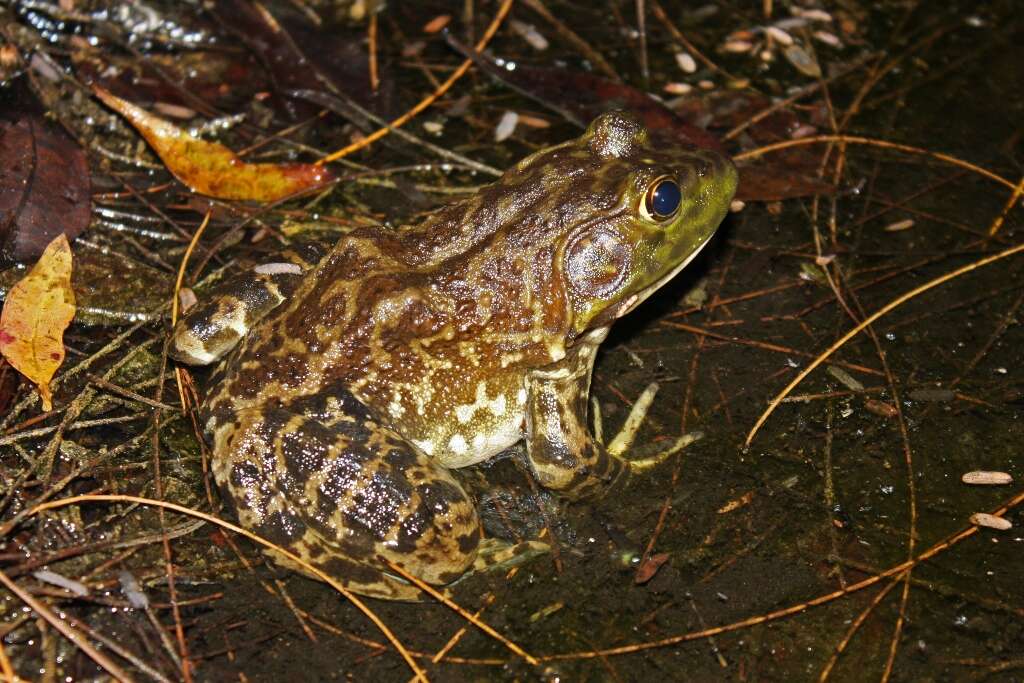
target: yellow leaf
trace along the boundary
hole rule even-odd
[[[314,164],[292,164],[246,163],[224,145],[202,140],[133,104],[119,98],[99,86],[93,86],[94,92],[105,104],[123,116],[141,133],[173,175],[195,192],[218,198],[267,202],[273,202],[305,190],[321,186],[334,179],[334,174],[326,167]]]
[[[62,233],[49,244],[32,270],[9,290],[0,315],[0,352],[14,368],[37,385],[45,412],[53,409],[49,383],[65,356],[62,335],[75,313],[75,298],[71,287],[72,253],[66,236]]]

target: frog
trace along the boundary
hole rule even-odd
[[[606,445],[588,424],[590,383],[597,351],[615,321],[629,313],[690,263],[710,240],[729,209],[739,175],[727,155],[652,133],[631,113],[613,110],[597,117],[580,137],[530,154],[490,184],[403,227],[363,226],[346,233],[328,250],[291,246],[280,259],[256,266],[191,308],[173,330],[169,352],[179,363],[216,366],[200,409],[201,426],[212,450],[211,468],[223,498],[245,528],[290,552],[355,593],[390,600],[422,600],[417,582],[443,588],[477,571],[516,564],[547,548],[539,539],[515,542],[483,536],[475,503],[452,472],[493,458],[520,443],[536,483],[571,500],[599,495],[626,474],[651,470],[688,442],[686,434],[652,457],[630,458],[631,445],[653,397],[653,384],[635,403],[622,431]]]

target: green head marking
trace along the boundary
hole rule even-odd
[[[612,111],[598,117],[574,146],[594,157],[593,196],[605,198],[608,207],[572,228],[562,246],[562,266],[572,311],[572,328],[578,333],[605,325],[632,309],[685,266],[708,241],[724,217],[737,187],[738,174],[732,162],[721,153],[680,144],[653,143],[647,130],[629,114]]]

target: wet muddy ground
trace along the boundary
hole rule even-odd
[[[452,588],[451,598],[536,659],[532,664],[443,605],[367,602],[435,680],[902,680],[1020,681],[1024,673],[1024,520],[1020,510],[1024,472],[1024,254],[1008,255],[911,298],[854,337],[791,391],[745,445],[768,403],[821,352],[864,319],[915,287],[1022,243],[1022,152],[1024,27],[1013,3],[843,3],[818,6],[834,18],[819,28],[841,38],[841,50],[799,33],[825,67],[859,65],[790,107],[800,126],[896,143],[976,164],[1000,178],[926,154],[862,143],[833,148],[823,177],[838,188],[834,194],[745,201],[691,267],[614,328],[597,361],[593,385],[606,433],[614,432],[645,385],[661,385],[638,448],[698,429],[704,436],[655,471],[619,484],[600,498],[571,504],[536,489],[516,452],[460,474],[479,499],[488,533],[514,538],[547,533],[556,549],[513,572],[470,576]],[[50,434],[16,436],[62,419],[26,425],[40,408],[16,408],[33,390],[23,381],[8,400],[2,458],[4,485],[25,487],[5,500],[0,569],[52,609],[133,652],[158,675],[117,659],[137,680],[183,675],[173,659],[185,644],[195,680],[409,680],[411,669],[366,617],[327,585],[268,567],[251,544],[180,515],[166,516],[178,612],[171,611],[160,519],[152,508],[91,503],[8,522],[24,512],[62,476],[77,474],[53,494],[130,493],[154,497],[153,446],[158,440],[162,499],[211,511],[198,443],[189,420],[171,413],[66,432],[50,481],[32,469],[53,439]],[[570,124],[500,85],[474,75],[446,100],[471,94],[476,103],[465,119],[427,111],[426,117],[475,131],[459,150],[503,169],[527,151],[576,135]],[[772,62],[722,48],[729,40],[764,41],[763,34],[731,35],[790,15],[788,8],[723,4],[707,19],[666,1],[665,9],[717,65],[778,99],[818,81],[786,62],[779,44]],[[154,397],[166,322],[71,326],[67,369],[114,343],[90,373],[100,374],[123,360],[111,381]],[[20,675],[42,680],[97,678],[101,670],[9,593],[3,594],[3,648]],[[616,21],[571,3],[549,3],[562,19],[606,57],[629,84],[643,88],[638,36],[619,30],[618,20],[635,27],[634,3],[614,2]],[[392,191],[362,187],[337,192],[323,204],[265,216],[273,226],[320,211],[347,221],[353,215],[399,218],[414,211]],[[724,90],[727,78],[704,66],[692,76],[675,64],[679,43],[653,14],[647,18],[650,89],[707,78]],[[580,69],[583,59],[523,3],[511,13],[553,39],[549,50],[532,52],[507,28],[490,45],[495,54]],[[82,238],[143,262],[178,265],[184,247],[95,224]],[[417,11],[385,8],[381,32],[416,34],[431,17],[453,10],[444,3],[425,3]],[[522,129],[503,145],[488,137],[505,109],[549,117],[550,128]],[[201,217],[180,186],[152,200],[192,229]],[[42,567],[90,586],[90,595],[76,598],[31,574]],[[271,247],[245,239],[222,247],[214,268]],[[118,574],[135,574],[153,604],[150,613],[129,603]],[[960,476],[975,469],[1009,473],[1009,486],[968,486]],[[996,512],[1014,525],[1003,531],[971,525],[977,512]],[[429,59],[443,77],[459,59],[432,43]],[[374,168],[401,164],[400,152],[358,158]],[[496,10],[493,1],[474,4],[478,33]],[[92,417],[131,414],[139,405],[104,404]],[[416,182],[473,185],[464,175],[418,177]],[[734,154],[768,143],[739,136],[727,143]],[[25,5],[5,17],[25,30],[33,13]],[[71,382],[54,400],[58,408],[82,396]],[[178,394],[169,375],[158,400],[178,406]],[[169,273],[160,270],[159,297],[171,298]],[[212,243],[239,219],[226,218],[207,239]],[[131,211],[144,216],[154,207],[134,196]],[[169,180],[139,173],[137,187]],[[112,448],[115,457],[75,472]],[[423,80],[409,81],[415,94],[431,89]],[[429,659],[455,641],[439,663]],[[109,157],[95,168],[119,169]],[[731,126],[713,120],[719,137]]]

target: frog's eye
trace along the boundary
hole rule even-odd
[[[640,207],[641,214],[647,219],[657,221],[663,221],[674,216],[680,207],[682,196],[680,188],[677,182],[669,177],[663,176],[652,182],[645,194]]]

